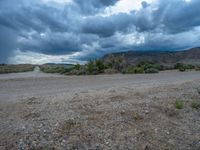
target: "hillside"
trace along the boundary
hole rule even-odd
[[[180,51],[161,51],[163,52],[157,51],[133,51],[123,52],[108,54],[103,57],[103,60],[109,59],[110,56],[118,57],[120,56],[124,57],[124,58],[128,64],[135,64],[142,60],[152,61],[153,62],[165,65],[172,65],[176,63],[195,64],[200,64],[200,47],[196,48],[193,48],[188,50]]]

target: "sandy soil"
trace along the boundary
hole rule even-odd
[[[81,76],[66,76],[47,74],[41,73],[37,68],[34,72],[13,74],[0,75],[0,149],[82,149],[120,149],[141,150],[156,149],[160,150],[165,149],[187,149],[196,150],[200,149],[200,110],[191,108],[192,101],[200,102],[200,94],[198,89],[200,88],[200,72],[183,72],[172,71],[162,72],[158,74],[124,75],[119,74],[113,75]],[[175,108],[174,104],[177,99],[184,101],[184,108],[179,110]]]

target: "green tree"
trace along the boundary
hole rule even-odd
[[[89,63],[87,65],[87,69],[89,73],[89,74],[93,74],[95,66],[93,61],[89,61]]]
[[[78,63],[73,67],[77,70],[80,70],[81,65]]]
[[[96,60],[96,62],[95,62],[98,72],[101,73],[104,71],[105,67],[102,61],[100,60]]]

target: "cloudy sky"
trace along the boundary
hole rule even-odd
[[[177,50],[200,46],[200,0],[0,0],[0,63],[34,63],[38,64],[51,62],[60,63],[74,63],[78,62],[83,63],[87,60],[103,56],[105,54],[113,52],[133,50]]]

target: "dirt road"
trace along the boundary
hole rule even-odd
[[[60,93],[73,92],[77,92],[91,90],[105,90],[115,88],[144,88],[150,86],[164,85],[171,84],[181,83],[189,81],[192,81],[200,79],[200,72],[186,72],[182,73],[176,71],[164,72],[157,74],[151,74],[129,75],[123,75],[119,74],[113,75],[108,75],[86,76],[65,76],[53,74],[46,74],[39,71],[34,71],[34,72],[0,75],[0,101],[7,100],[15,100],[15,98],[25,96],[37,96],[52,95],[56,95]]]
[[[37,67],[33,72],[13,74],[0,75],[0,149],[59,149],[142,149],[200,149],[200,111],[190,107],[193,100],[200,102],[200,95],[197,90],[200,88],[200,72],[192,71],[188,72],[168,71],[157,74],[125,75],[118,74],[114,75],[80,76],[65,76],[53,74],[43,74]],[[184,102],[184,109],[178,110],[173,105],[178,98]]]

